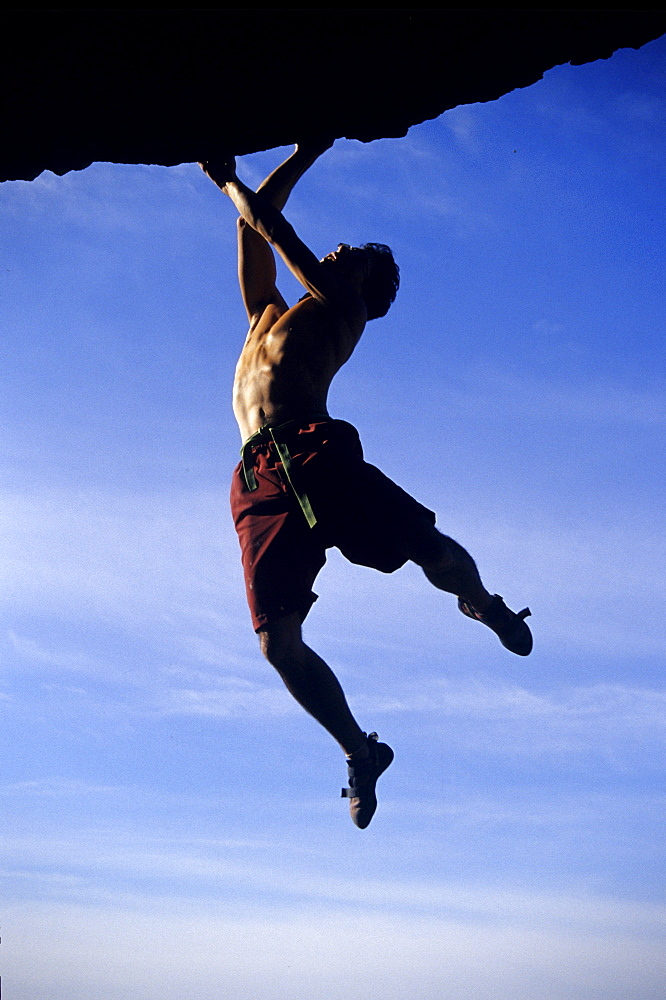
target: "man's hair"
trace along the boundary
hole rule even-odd
[[[367,252],[369,260],[369,273],[363,284],[362,293],[366,306],[369,320],[384,316],[395,298],[400,283],[399,269],[394,260],[391,249],[386,245],[375,243],[366,243],[360,248]]]

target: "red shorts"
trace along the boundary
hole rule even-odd
[[[232,512],[241,547],[248,602],[255,631],[288,614],[298,611],[303,621],[316,597],[311,588],[326,559],[326,549],[336,546],[349,561],[390,573],[401,567],[413,553],[429,545],[436,516],[365,460],[356,428],[344,421],[318,418],[308,422],[292,422],[273,429],[278,442],[287,445],[291,459],[289,475],[297,493],[306,494],[318,523],[310,528],[272,440],[247,446],[246,461],[253,468],[257,489],[249,490],[241,462],[234,472],[231,493]]]

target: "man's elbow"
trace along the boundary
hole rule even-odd
[[[256,231],[270,243],[274,245],[279,245],[295,236],[294,228],[285,219],[279,211],[270,205],[266,204],[260,206],[260,211],[254,212],[246,217],[241,215],[236,222],[240,234],[247,225]]]
[[[273,220],[267,219],[263,217],[258,217],[244,218],[242,215],[237,218],[237,230],[240,235],[247,228],[256,232],[269,242],[271,242],[274,228]]]
[[[263,234],[270,243],[276,246],[287,246],[295,237],[295,231],[289,222],[276,210],[274,213],[269,213],[262,221]]]

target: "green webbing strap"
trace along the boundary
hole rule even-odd
[[[253,465],[253,456],[250,454],[252,447],[262,444],[267,444],[272,438],[269,426],[264,424],[257,431],[244,441],[240,451],[242,467],[245,482],[249,491],[255,491],[258,487]]]
[[[245,482],[249,491],[255,491],[258,487],[257,482],[253,466],[250,460],[248,460],[248,452],[254,441],[255,434],[243,444],[241,451],[241,463]]]
[[[245,482],[249,491],[257,490],[258,486],[250,453],[251,446],[267,442],[269,435],[277,450],[288,483],[298,502],[310,528],[314,527],[317,521],[309,499],[306,493],[298,491],[291,477],[291,456],[287,445],[278,441],[275,435],[273,427],[264,426],[244,442],[241,451],[242,468]],[[296,423],[290,420],[286,425],[280,425],[274,429],[279,433],[282,427]]]
[[[303,512],[309,527],[312,528],[316,525],[317,521],[311,506],[310,501],[306,493],[298,491],[291,477],[291,458],[289,450],[286,444],[278,442],[274,433],[273,428],[269,428],[272,439],[282,463],[284,472],[287,480]]]

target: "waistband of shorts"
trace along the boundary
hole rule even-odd
[[[244,441],[241,450],[242,456],[248,447],[271,442],[292,431],[296,431],[316,422],[332,421],[334,419],[327,412],[313,412],[287,421],[279,424],[264,424],[253,434]]]

